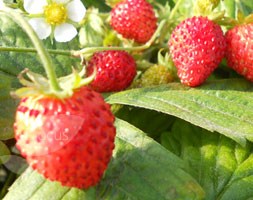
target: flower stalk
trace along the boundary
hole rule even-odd
[[[157,37],[161,31],[161,30],[164,26],[166,22],[166,20],[162,20],[159,25],[156,31],[153,35],[148,42],[143,45],[139,46],[131,47],[87,47],[77,51],[72,51],[72,55],[75,56],[83,56],[95,53],[95,52],[109,50],[116,50],[133,51],[141,51],[146,49],[150,47]]]
[[[40,58],[49,80],[49,84],[52,91],[61,91],[61,89],[58,83],[57,78],[55,72],[53,68],[53,64],[48,52],[45,50],[44,46],[39,38],[27,21],[23,18],[23,16],[17,12],[14,12],[13,10],[6,7],[4,7],[2,11],[3,12],[8,16],[12,18],[27,34],[31,40]]]
[[[27,53],[37,53],[37,49],[35,48],[19,47],[12,47],[0,46],[0,51],[12,52]],[[46,51],[50,54],[60,55],[67,56],[71,56],[71,52],[70,50],[66,50],[52,49],[46,49]]]

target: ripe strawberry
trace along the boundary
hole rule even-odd
[[[226,48],[226,41],[220,26],[216,24],[207,18],[199,16],[201,17],[195,17],[189,18],[180,23],[174,30],[169,41],[169,46],[173,61],[178,70],[178,75],[182,83],[186,85],[194,87],[195,86],[201,85],[218,66],[224,56]]]
[[[111,25],[113,28],[115,30],[123,36],[124,38],[131,39],[139,43],[145,43],[151,38],[157,27],[157,19],[154,12],[152,5],[150,4],[145,0],[123,0],[123,1],[119,3],[112,9],[111,14]]]
[[[17,147],[32,167],[47,178],[53,181],[59,181],[65,186],[81,188],[87,188],[98,183],[102,176],[110,160],[114,146],[115,131],[114,122],[114,117],[110,110],[109,105],[105,103],[100,94],[85,86],[75,90],[73,96],[63,99],[55,98],[48,96],[41,95],[22,98],[20,103],[17,109],[14,129],[17,142]]]
[[[87,74],[89,75],[93,74],[94,68],[96,68],[97,72],[95,79],[91,82],[90,87],[99,92],[107,92],[118,91],[123,90],[129,86],[133,80],[136,74],[136,64],[134,59],[131,55],[124,51],[117,51],[109,50],[95,53],[92,57],[88,64],[87,69]]]
[[[233,28],[229,30],[226,34],[227,45],[228,45],[226,53],[226,57],[228,65],[229,66],[233,69],[239,74],[243,76],[248,80],[253,82],[253,54],[252,50],[253,46],[253,24],[247,24],[243,25],[240,25]]]

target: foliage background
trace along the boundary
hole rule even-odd
[[[40,199],[49,200],[106,199],[114,200],[135,199],[155,200],[172,199],[243,200],[253,198],[253,156],[252,152],[253,132],[253,105],[252,84],[237,75],[227,67],[225,60],[203,87],[189,88],[177,83],[152,87],[128,90],[113,94],[106,95],[106,101],[118,109],[115,113],[117,119],[115,124],[117,128],[116,148],[110,165],[99,185],[87,191],[62,187],[57,183],[48,181],[34,171],[26,167],[25,163],[14,148],[14,144],[12,127],[17,100],[10,97],[10,91],[20,87],[16,77],[21,70],[27,67],[36,72],[45,73],[37,56],[33,53],[0,52],[0,165],[0,182],[1,194],[4,200],[35,200]],[[0,19],[0,45],[10,47],[32,47],[31,43],[25,33],[9,18],[1,14]],[[246,16],[251,13],[253,8],[253,2],[245,0],[239,1],[223,0],[218,10],[226,10],[227,16],[235,17],[239,7]],[[58,55],[51,55],[58,76],[68,74],[71,70],[71,66],[79,67],[79,59]],[[66,44],[51,44],[49,40],[44,42],[47,49],[80,49],[78,39]],[[178,15],[182,19],[192,15],[191,11],[194,1],[184,0],[180,6]],[[107,12],[111,9],[102,1],[83,0],[87,7],[93,6],[99,8],[99,12]],[[5,197],[5,194],[12,182],[14,183]],[[170,6],[174,6],[176,1],[169,1]],[[166,4],[165,0],[159,2]]]

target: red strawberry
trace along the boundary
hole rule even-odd
[[[253,50],[252,52],[253,46],[253,24],[243,24],[245,25],[240,25],[233,28],[226,33],[226,37],[228,48],[227,46],[226,57],[228,65],[241,75],[243,75],[247,79],[253,82]]]
[[[169,41],[169,46],[173,61],[178,70],[178,75],[182,83],[186,85],[194,87],[202,84],[209,76],[218,66],[224,56],[226,48],[226,41],[220,26],[216,24],[207,18],[199,16],[201,17],[195,17],[189,18],[180,23],[174,30]]]
[[[113,125],[114,121],[114,117],[110,110],[109,105],[105,103],[100,94],[86,87],[76,89],[72,97],[61,99],[42,95],[38,96],[30,96],[22,99],[17,109],[16,115],[16,119],[14,127],[17,146],[21,153],[32,167],[47,178],[54,181],[59,181],[65,186],[81,188],[87,188],[98,183],[106,169],[112,155],[112,151],[114,147],[115,129]]]
[[[129,86],[133,80],[136,74],[136,64],[134,59],[131,55],[124,51],[117,51],[109,50],[95,53],[91,59],[88,64],[87,69],[88,76],[92,74],[96,67],[97,73],[95,79],[91,82],[90,87],[99,92],[107,92],[118,91],[123,90]]]
[[[145,0],[123,0],[123,1],[119,3],[112,9],[111,14],[111,25],[113,28],[115,30],[123,36],[124,38],[131,39],[139,43],[145,43],[151,38],[157,27],[157,19],[154,12],[152,5],[150,4]]]

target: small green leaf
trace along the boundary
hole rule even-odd
[[[14,115],[17,104],[17,100],[14,99],[10,96],[11,86],[14,80],[13,78],[5,74],[0,72],[0,140],[7,140],[13,138],[13,129]]]
[[[99,15],[98,9],[92,8],[87,11],[87,12],[84,23],[80,29],[79,34],[79,41],[81,46],[83,47],[98,46],[102,46],[103,42],[104,34],[105,30],[104,29],[104,24],[103,20]]]
[[[62,199],[67,200],[71,195],[71,200],[84,199],[126,200],[139,199],[152,200],[156,199],[163,200],[185,199],[190,200],[203,199],[204,194],[202,189],[190,175],[185,172],[185,163],[176,156],[148,137],[138,129],[123,121],[117,119],[116,123],[117,131],[116,146],[113,157],[103,179],[98,186],[87,191],[85,191],[63,187],[58,183],[45,180],[41,175],[29,168],[14,184],[10,189],[4,200],[22,200],[26,199],[33,200],[41,199],[46,200],[57,200]],[[91,191],[95,188],[96,192]]]
[[[236,4],[234,0],[223,0],[225,1],[221,1],[221,10],[225,10],[226,12],[226,16],[235,18],[237,10],[236,12]]]
[[[4,143],[0,141],[0,164],[2,164],[8,161],[10,154],[10,152],[8,148]]]
[[[170,150],[187,162],[189,167],[189,173],[198,180],[199,184],[203,187],[206,193],[206,200],[213,200],[217,199],[222,200],[229,200],[234,199],[239,200],[243,200],[253,196],[253,155],[252,153],[253,147],[252,143],[247,143],[246,147],[244,148],[230,139],[217,133],[211,133],[203,129],[190,124],[181,120],[177,120],[172,128],[171,132],[165,132],[161,138],[162,143]]]
[[[240,1],[236,1],[238,9],[240,9],[243,13],[245,16],[246,16],[252,13],[253,6],[253,2],[251,1],[246,0],[242,0]]]
[[[177,13],[178,13],[175,18],[175,19],[179,17],[180,17],[180,20],[183,20],[189,17],[192,17],[193,15],[193,9],[195,2],[194,0],[173,0],[176,5],[179,1],[179,4],[177,8]]]
[[[0,140],[7,140],[13,138],[13,123],[14,119],[13,118],[9,119],[7,119],[0,117]],[[1,108],[0,107],[0,113],[4,111]],[[2,103],[1,101],[0,104]]]
[[[154,110],[175,116],[196,125],[211,131],[216,131],[225,135],[233,139],[243,145],[245,145],[247,140],[253,141],[253,107],[251,103],[253,96],[253,85],[245,80],[239,79],[228,79],[209,82],[202,86],[197,88],[190,88],[178,83],[174,83],[157,87],[144,88],[124,91],[112,95],[107,98],[107,102],[113,104],[122,104]]]

